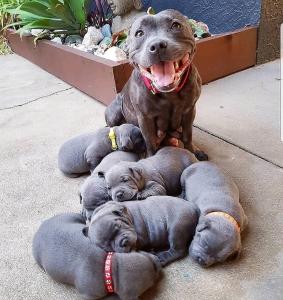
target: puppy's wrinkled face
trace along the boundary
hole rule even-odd
[[[220,218],[214,219],[207,217],[202,217],[199,219],[199,223],[196,229],[196,233],[190,247],[189,251],[190,255],[196,262],[205,267],[211,266],[213,264],[218,262],[222,262],[228,259],[238,255],[241,249],[241,242],[240,235],[234,225],[224,218]]]
[[[92,217],[88,231],[88,235],[93,242],[103,249],[108,252],[113,251],[121,253],[126,253],[131,251],[136,248],[137,236],[133,225],[132,220],[127,210],[124,206],[119,203],[111,201],[100,207],[95,211]]]
[[[110,200],[111,200],[110,196],[109,196],[106,184],[104,177],[97,175],[99,174],[94,174],[90,176],[89,176],[82,185],[80,189],[80,193],[81,201],[83,209],[83,213],[85,217],[88,221],[90,221],[93,211],[98,207]]]
[[[148,15],[137,19],[132,26],[127,41],[130,59],[134,64],[138,65],[141,70],[148,72],[152,75],[154,84],[164,90],[172,88],[177,75],[183,65],[192,60],[195,50],[195,39],[187,18],[177,11],[170,9],[161,12],[155,15]]]
[[[144,180],[142,171],[140,168],[136,167],[136,163],[120,162],[105,173],[105,179],[110,197],[115,201],[126,201],[136,199],[137,194],[144,186]]]
[[[124,124],[120,126],[119,127],[119,139],[120,143],[119,148],[124,151],[131,151],[137,153],[141,153],[145,152],[146,148],[145,142],[141,132],[139,128],[138,127],[131,124]]]

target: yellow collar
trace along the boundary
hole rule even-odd
[[[236,229],[240,232],[240,227],[237,221],[230,215],[224,212],[218,211],[214,211],[216,212],[211,212],[206,215],[213,215],[225,217],[227,219],[232,223],[235,225]]]
[[[118,149],[118,146],[116,142],[116,136],[113,128],[110,128],[110,130],[108,136],[111,142],[112,150],[114,150],[114,151]]]

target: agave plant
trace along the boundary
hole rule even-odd
[[[39,38],[54,32],[56,35],[65,34],[77,34],[84,35],[86,23],[86,16],[84,8],[84,0],[25,0],[24,2],[14,9],[7,9],[6,11],[12,15],[17,17],[18,21],[6,26],[8,27],[15,26],[19,26],[18,32],[22,35],[25,31],[33,29],[40,29],[45,30]]]

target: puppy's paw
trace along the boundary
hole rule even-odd
[[[195,150],[195,154],[194,152],[196,158],[200,161],[208,161],[208,156],[205,152],[198,150],[196,152]]]

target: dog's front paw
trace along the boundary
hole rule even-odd
[[[200,150],[196,150],[198,151],[194,151],[196,152],[194,153],[196,158],[200,161],[208,161],[208,155],[204,152]]]

